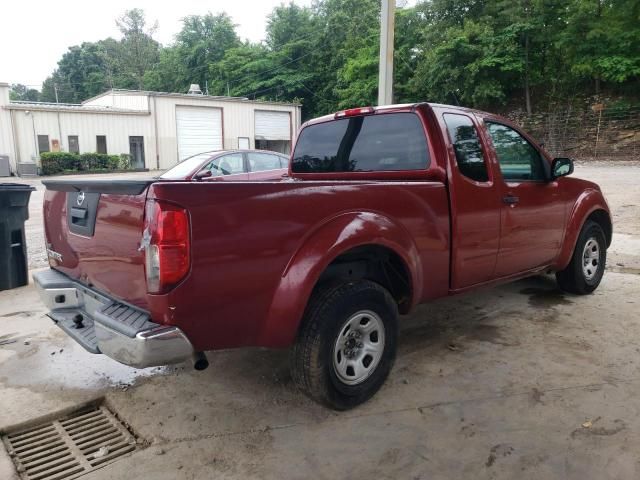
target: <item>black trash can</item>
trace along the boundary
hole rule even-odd
[[[28,272],[27,253],[24,229],[24,224],[28,217],[28,206],[31,193],[36,188],[26,185],[11,183],[0,183],[0,291],[28,285]]]

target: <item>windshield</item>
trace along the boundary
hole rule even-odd
[[[184,160],[162,174],[159,178],[174,180],[183,179],[192,172],[212,157],[212,152],[208,152],[195,155]]]

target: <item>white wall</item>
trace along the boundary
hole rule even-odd
[[[88,106],[101,106],[143,111],[148,111],[148,95],[140,93],[120,92],[110,92],[107,94],[84,102],[83,105]]]
[[[153,123],[150,115],[140,115],[76,112],[55,112],[31,110],[29,114],[22,110],[14,110],[15,129],[20,156],[20,162],[33,162],[38,160],[36,135],[48,135],[50,143],[52,139],[59,139],[61,151],[68,151],[68,135],[78,135],[80,153],[96,152],[96,135],[103,135],[107,136],[107,153],[112,154],[129,153],[129,136],[143,136],[145,143],[145,158],[148,166],[152,164],[148,161],[155,158],[155,144],[153,140]]]
[[[11,126],[11,112],[3,107],[9,104],[9,84],[0,83],[0,155],[8,155],[12,168],[15,172],[15,149]]]
[[[151,109],[153,115],[155,102],[155,112],[157,124],[159,161],[161,169],[169,168],[178,162],[175,113],[177,105],[186,105],[221,108],[223,112],[223,144],[225,149],[233,149],[238,148],[238,137],[248,137],[250,141],[250,148],[255,148],[255,131],[254,110],[282,111],[291,112],[292,124],[292,141],[300,125],[299,107],[288,105],[283,105],[249,101],[236,101],[216,100],[199,97],[194,98],[165,96],[151,97]]]

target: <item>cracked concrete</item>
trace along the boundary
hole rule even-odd
[[[640,168],[633,166],[578,166],[575,174],[601,182],[614,213],[614,242],[609,252],[608,269],[600,288],[591,296],[577,297],[559,293],[551,276],[542,276],[425,305],[403,320],[397,361],[388,382],[372,401],[350,412],[336,413],[316,405],[295,390],[288,373],[287,352],[250,349],[209,353],[210,369],[197,373],[188,364],[138,371],[84,351],[52,325],[31,286],[0,293],[0,430],[100,397],[149,445],[85,477],[93,479],[149,478],[159,479],[244,478],[451,478],[523,479],[556,478],[578,479],[637,478],[640,474],[640,347],[637,340],[640,336]],[[0,478],[13,479],[13,467],[0,447]]]

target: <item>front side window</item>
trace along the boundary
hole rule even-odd
[[[507,181],[520,181],[524,180],[545,181],[545,176],[541,156],[537,149],[530,144],[526,139],[515,130],[505,125],[491,122],[485,122],[495,150],[503,177]]]
[[[222,156],[215,159],[206,166],[203,170],[210,170],[213,176],[231,175],[234,174],[244,173],[244,162],[242,153],[236,153]]]
[[[302,130],[294,151],[292,162],[292,171],[298,173],[357,172],[411,170],[418,170],[427,168],[429,164],[429,157],[424,129],[417,115],[413,113],[393,113],[345,118],[308,126]]]
[[[472,180],[479,182],[487,182],[489,178],[487,168],[484,157],[477,130],[471,119],[467,115],[453,114],[443,114],[444,118],[450,140],[453,146],[459,171],[464,176]]]
[[[248,153],[248,158],[250,171],[257,172],[278,169],[282,168],[281,165],[280,157],[273,155],[261,153]]]

